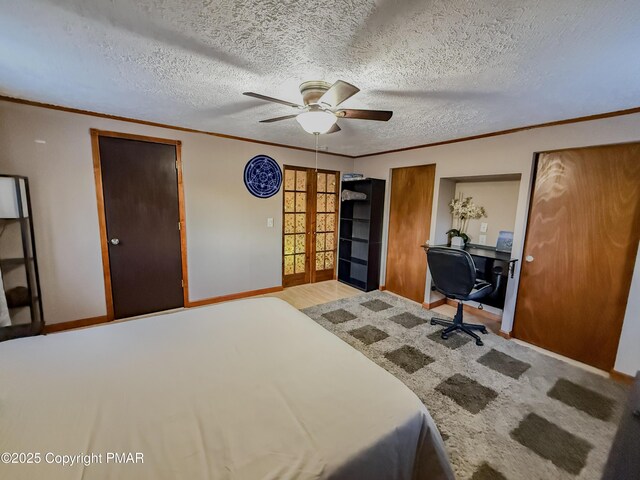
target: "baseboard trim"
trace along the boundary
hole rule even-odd
[[[255,296],[260,295],[282,291],[284,286],[276,286],[272,287],[242,292],[209,298],[193,301],[189,301],[186,307],[190,308],[218,303],[233,300]]]
[[[463,304],[463,310],[469,313],[483,317],[492,320],[499,322],[501,321],[501,316],[480,309],[467,304]],[[457,308],[458,302],[451,299],[447,299],[446,302],[449,305]]]
[[[614,370],[616,369],[611,369],[609,373],[611,379],[624,384],[629,385],[633,383],[635,379],[633,376]]]
[[[380,285],[379,288],[380,291],[385,291],[386,289],[386,285]]]
[[[508,340],[510,340],[512,337],[510,333],[511,332],[506,332],[502,330],[499,330],[498,334],[502,337]]]
[[[232,294],[189,302],[185,307],[195,307],[217,303],[254,296],[276,292],[284,290],[282,286],[273,287],[236,293]],[[44,330],[44,334],[54,333],[74,329],[110,322],[106,315],[101,316],[91,317],[70,321],[45,325]]]
[[[58,323],[50,324],[46,324],[44,328],[44,333],[46,334],[58,332],[66,330],[81,328],[108,322],[108,317],[105,315],[102,316],[92,317],[70,321]]]
[[[443,298],[430,303],[426,302],[422,303],[422,307],[429,310],[445,304],[446,302],[446,298]]]

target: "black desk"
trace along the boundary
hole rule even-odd
[[[511,253],[498,251],[493,247],[473,245],[474,244],[467,244],[464,249],[466,251],[472,256],[492,260],[496,260],[510,264],[509,265],[509,271],[513,279],[513,264],[519,260],[512,258]],[[432,245],[435,247],[449,247],[446,245]],[[426,251],[429,246],[426,244],[422,246]]]

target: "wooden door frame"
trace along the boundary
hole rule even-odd
[[[184,193],[181,154],[181,141],[169,139],[94,129],[90,129],[94,175],[96,191],[101,251],[107,315],[107,321],[115,320],[114,313],[113,298],[106,221],[99,143],[99,137],[117,138],[169,145],[175,146],[178,195],[180,244],[183,291],[183,307],[189,307],[187,256],[186,227]]]
[[[334,263],[333,272],[330,279],[335,279],[337,274],[337,265],[338,261],[337,257],[339,224],[340,196],[339,171],[320,169],[295,165],[291,165],[283,164],[283,180],[285,170],[305,171],[307,176],[307,203],[306,208],[307,220],[306,224],[307,232],[307,236],[305,248],[309,253],[305,260],[305,271],[303,283],[297,282],[287,285],[285,281],[284,264],[285,210],[285,202],[284,195],[285,191],[284,180],[282,190],[283,194],[281,211],[282,215],[282,228],[281,235],[282,245],[281,252],[282,256],[281,267],[281,275],[283,287],[302,285],[316,282],[315,260],[316,248],[316,242],[315,235],[317,215],[316,207],[317,185],[316,173],[323,173],[336,175],[335,233],[334,238]]]

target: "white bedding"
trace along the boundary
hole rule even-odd
[[[0,344],[0,452],[40,453],[40,464],[0,464],[0,479],[325,479],[453,479],[441,439],[425,406],[403,383],[282,300],[265,298],[239,301],[60,334],[14,340]],[[102,454],[101,460],[84,458],[90,465],[63,466],[49,461],[63,460],[52,455]],[[143,453],[143,463],[106,464],[106,453]]]

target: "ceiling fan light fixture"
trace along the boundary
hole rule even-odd
[[[329,112],[319,110],[321,111],[309,111],[297,115],[296,119],[305,131],[312,134],[323,134],[329,131],[335,123],[337,119],[335,115]]]

